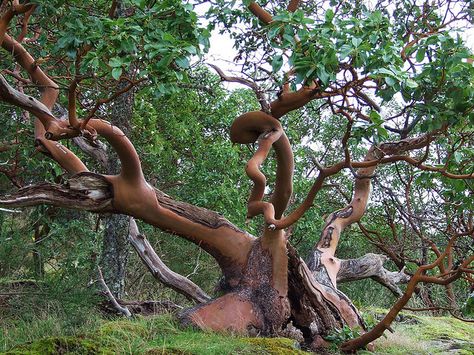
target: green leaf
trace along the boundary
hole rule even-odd
[[[194,54],[193,55],[197,53],[196,47],[191,45],[184,47],[184,50],[190,54]]]
[[[271,27],[268,32],[268,38],[271,40],[277,36],[280,32],[282,27],[280,24],[275,24],[277,25],[271,25]]]
[[[185,69],[189,68],[190,64],[188,58],[184,57],[180,57],[180,58],[175,59],[175,63],[181,68]]]
[[[463,157],[462,153],[458,151],[457,150],[454,154],[454,159],[457,164],[458,164],[462,161],[462,157]]]
[[[115,80],[119,80],[119,79],[122,74],[122,69],[121,67],[119,68],[113,68],[112,71],[112,76]]]
[[[388,84],[386,85],[393,86],[394,86],[396,82],[395,79],[389,76],[388,76],[386,77],[385,78],[385,82]]]
[[[392,71],[385,68],[379,68],[377,72],[383,74],[385,74],[393,76],[395,74]]]
[[[405,84],[408,86],[406,87],[412,88],[416,88],[418,87],[418,83],[412,79],[406,79]]]
[[[370,118],[373,123],[380,126],[384,121],[381,116],[377,111],[373,110],[372,109],[369,115]]]
[[[282,55],[276,55],[273,59],[271,63],[273,71],[274,72],[278,72],[281,68],[283,64],[283,59]]]
[[[109,60],[109,64],[112,68],[116,68],[121,67],[123,63],[121,58],[117,57],[114,57]]]
[[[334,11],[332,9],[328,9],[325,14],[325,21],[328,22],[332,22],[332,21],[334,17]]]
[[[423,61],[425,57],[426,49],[425,47],[420,47],[422,48],[419,48],[416,54],[416,60],[417,62],[421,62]]]
[[[355,48],[359,47],[359,46],[362,42],[363,40],[360,38],[356,37],[352,37],[352,40],[351,41],[353,45]]]
[[[347,45],[343,45],[340,50],[340,57],[342,60],[349,56],[352,50],[352,47],[346,44]]]

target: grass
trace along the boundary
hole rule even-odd
[[[102,321],[96,329],[74,335],[58,335],[57,329],[45,328],[43,332],[34,331],[27,336],[27,327],[17,328],[15,333],[10,330],[4,333],[2,341],[4,354],[23,354],[36,355],[65,353],[70,354],[192,354],[272,354],[279,355],[304,353],[296,348],[296,344],[293,340],[281,338],[266,339],[262,338],[248,338],[195,331],[191,329],[181,329],[169,314],[160,316],[127,320]],[[44,334],[51,330],[55,331],[55,336],[44,337]],[[20,332],[24,334],[12,342],[12,336],[20,335]],[[30,340],[22,344],[22,340],[38,337],[38,340]],[[34,329],[38,329],[45,322],[38,322]],[[8,347],[14,343],[18,343],[14,347]]]
[[[196,331],[190,328],[184,329],[178,325],[171,314],[145,318],[106,320],[96,313],[84,312],[82,319],[73,321],[56,309],[48,309],[32,318],[4,321],[0,320],[0,352],[7,354],[113,354],[181,354],[185,355],[241,354],[304,354],[293,340],[281,338],[249,338]],[[429,317],[403,313],[400,321],[393,325],[395,332],[379,339],[375,342],[376,349],[375,354],[444,354],[451,351],[457,354],[474,354],[474,326],[449,317]],[[370,354],[361,350],[358,354]],[[380,310],[372,310],[373,313],[380,313]]]

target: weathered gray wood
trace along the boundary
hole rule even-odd
[[[98,140],[92,142],[88,140],[83,137],[74,137],[72,140],[80,149],[95,160],[104,168],[108,171],[109,167],[107,148],[105,144]]]
[[[46,106],[42,103],[36,99],[21,92],[13,88],[1,74],[0,76],[0,100],[2,100],[18,107],[21,107],[40,119],[46,119],[47,121],[56,120],[54,116]]]
[[[386,287],[398,297],[402,295],[403,293],[398,286],[398,284],[408,283],[410,276],[405,274],[403,270],[399,272],[393,272],[388,270],[383,267],[384,262],[388,260],[387,256],[379,254],[369,253],[359,258],[355,259],[340,260],[341,264],[337,276],[337,282],[340,283],[353,281],[367,278],[371,278]]]
[[[14,193],[0,196],[0,206],[9,207],[24,207],[35,206],[41,204],[46,204],[61,207],[92,211],[93,212],[109,212],[113,211],[112,202],[113,194],[110,183],[102,176],[94,173],[85,172],[76,175],[69,179],[67,184],[42,183],[25,187],[20,189]]]
[[[198,303],[204,303],[212,299],[202,289],[187,278],[169,269],[158,256],[144,235],[140,233],[134,218],[130,218],[129,235],[129,240],[132,245],[141,259],[156,279],[165,285],[171,288],[190,299]]]

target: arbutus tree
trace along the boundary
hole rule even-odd
[[[314,3],[295,0],[271,2],[264,7],[251,0],[236,8],[235,2],[211,1],[207,14],[212,24],[222,23],[229,32],[237,22],[249,24],[244,35],[233,31],[243,65],[241,75],[232,77],[214,65],[222,80],[241,83],[253,89],[262,109],[241,114],[229,128],[232,143],[257,145],[245,169],[252,185],[246,213],[249,219],[263,214],[264,224],[261,235],[254,237],[215,212],[174,199],[147,183],[138,152],[125,134],[110,123],[99,118],[109,103],[131,90],[155,86],[162,92],[172,92],[179,85],[185,86],[190,57],[208,45],[209,32],[198,28],[192,5],[170,0],[159,4],[136,1],[127,2],[128,16],[113,18],[117,1],[111,5],[99,2],[83,8],[58,1],[21,4],[17,1],[1,2],[0,42],[13,68],[4,70],[0,80],[0,99],[25,113],[21,120],[33,115],[36,148],[56,161],[71,177],[63,184],[43,183],[24,187],[0,198],[0,205],[18,207],[45,204],[94,212],[128,215],[197,244],[214,258],[223,272],[222,296],[211,300],[197,286],[165,269],[132,220],[130,234],[132,243],[151,271],[167,284],[201,303],[180,314],[183,322],[210,330],[269,335],[282,334],[291,321],[312,350],[324,345],[323,337],[344,326],[368,331],[360,315],[347,296],[336,288],[339,281],[373,276],[401,297],[380,324],[360,337],[342,344],[347,352],[366,346],[384,332],[421,282],[447,285],[462,277],[471,282],[473,254],[462,255],[455,264],[452,256],[459,239],[473,237],[472,209],[473,149],[474,70],[469,62],[472,54],[448,32],[473,20],[471,3],[462,1],[433,4],[402,1],[394,8],[380,0],[371,9],[359,2]],[[423,261],[411,277],[403,272],[390,273],[382,267],[381,258],[371,253],[360,259],[340,260],[335,254],[342,233],[350,224],[358,223],[366,211],[373,179],[379,166],[404,163],[425,174],[430,172],[441,190],[454,181],[463,183],[456,196],[448,196],[465,206],[457,222],[446,227],[447,242],[441,245],[424,238],[435,259]],[[314,158],[313,186],[301,201],[288,209],[293,190],[294,156],[286,130],[285,115],[319,101],[320,113],[341,121],[342,133],[327,149],[335,152],[329,160]],[[346,206],[330,213],[306,263],[291,245],[291,228],[316,203],[318,194],[330,178],[348,171],[354,182],[353,193]],[[97,157],[98,137],[104,138],[117,154],[122,165],[117,176],[91,173],[80,157],[58,141],[79,138],[83,150]],[[276,161],[275,182],[266,201],[267,177],[260,168],[268,158]],[[62,87],[67,91],[67,117],[61,118],[53,113]],[[30,24],[31,17],[54,16],[55,22]],[[39,89],[40,100],[28,93],[30,87]],[[280,90],[272,101],[267,98],[276,86]],[[405,293],[396,284],[409,282]],[[18,83],[15,89],[5,76]],[[440,274],[426,274],[437,267]]]

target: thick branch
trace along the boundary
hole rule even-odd
[[[24,109],[40,119],[44,126],[48,127],[51,122],[57,120],[51,112],[49,108],[39,101],[32,97],[24,94],[17,90],[12,87],[1,74],[0,77],[0,99],[17,107]]]
[[[18,5],[14,5],[7,10],[0,19],[0,43],[1,45],[3,41],[10,22],[15,15],[19,14],[24,13],[32,9],[34,5],[32,4],[25,4],[27,5],[20,4],[16,4]]]
[[[22,108],[39,118],[46,129],[45,138],[55,140],[76,137],[80,132],[76,129],[70,127],[68,122],[56,119],[47,107],[37,100],[14,89],[10,86],[3,76],[0,75],[0,99]],[[121,161],[122,165],[121,175],[125,180],[134,181],[143,179],[140,160],[136,151],[131,143],[121,130],[107,122],[96,119],[89,120],[89,131],[95,131],[106,139],[113,147],[116,151]],[[88,170],[81,161],[71,152],[65,149],[60,149],[63,154],[69,155],[68,160],[63,162],[71,166],[71,157],[74,161],[74,165],[67,170],[74,173]],[[58,152],[57,145],[56,148],[51,150],[54,158],[60,163],[64,160]],[[43,131],[43,128],[37,122],[36,127],[38,131]],[[42,141],[43,144],[49,144]]]
[[[21,189],[13,194],[0,197],[0,206],[11,207],[21,207],[47,204],[61,207],[86,210],[94,212],[109,212],[126,214],[142,220],[163,230],[183,237],[196,244],[214,257],[219,264],[230,287],[236,286],[239,282],[251,248],[255,239],[248,234],[240,230],[216,212],[174,200],[160,191],[154,189],[145,182],[136,186],[125,183],[116,177],[98,175],[89,172],[76,175],[63,185],[45,183]]]
[[[270,24],[273,20],[272,15],[265,10],[259,5],[254,1],[251,1],[249,5],[248,6],[249,10],[261,21],[265,24]]]
[[[289,89],[289,85],[285,84],[282,92],[277,99],[271,102],[271,115],[277,119],[292,111],[303,107],[311,101],[315,99],[323,97],[317,85],[314,82],[310,85],[303,86],[298,90],[292,93]]]
[[[44,73],[39,67],[34,59],[21,44],[6,34],[2,46],[6,51],[12,54],[19,65],[27,71],[32,80],[39,88],[42,94],[41,97],[41,101],[50,111],[56,101],[59,91],[59,86]]]
[[[254,184],[249,200],[248,207],[248,217],[250,218],[263,213],[267,222],[280,218],[286,208],[292,192],[292,182],[294,162],[292,150],[287,137],[284,133],[280,122],[271,116],[261,111],[253,111],[240,116],[234,121],[231,127],[230,134],[232,142],[244,144],[252,143],[258,140],[258,148],[254,155],[247,164],[246,171],[247,174]],[[266,177],[260,170],[260,166],[266,158],[273,144],[276,153],[278,166],[275,188],[271,203],[263,202],[264,193],[266,184]]]
[[[28,186],[19,190],[12,194],[6,195],[0,197],[0,206],[25,207],[47,204],[59,207],[70,208],[85,210],[96,212],[110,212],[112,209],[111,203],[113,194],[110,185],[105,178],[99,175],[86,172],[77,175],[68,180],[67,184],[63,185],[48,183],[44,183]]]
[[[290,12],[295,12],[297,9],[300,3],[300,0],[291,0],[288,5],[287,10]]]
[[[62,166],[67,171],[72,174],[88,171],[86,167],[78,157],[67,148],[58,143],[52,142],[45,138],[46,130],[54,132],[58,130],[56,118],[52,115],[50,111],[57,99],[59,91],[58,85],[45,74],[38,66],[36,62],[33,58],[20,43],[6,34],[2,46],[2,47],[13,55],[18,64],[28,73],[34,84],[38,85],[41,92],[41,102],[12,88],[4,78],[0,76],[0,98],[5,101],[22,108],[33,114],[36,118],[34,123],[35,131],[35,139],[40,151],[48,154]],[[68,129],[62,132],[63,134],[73,136],[73,132]]]
[[[337,274],[337,283],[347,282],[364,279],[369,277],[378,282],[389,289],[399,298],[403,293],[398,286],[397,284],[406,283],[410,280],[410,276],[404,273],[403,270],[399,272],[393,272],[388,270],[383,267],[384,262],[388,259],[385,255],[369,253],[359,258],[355,259],[340,260],[340,268]]]

